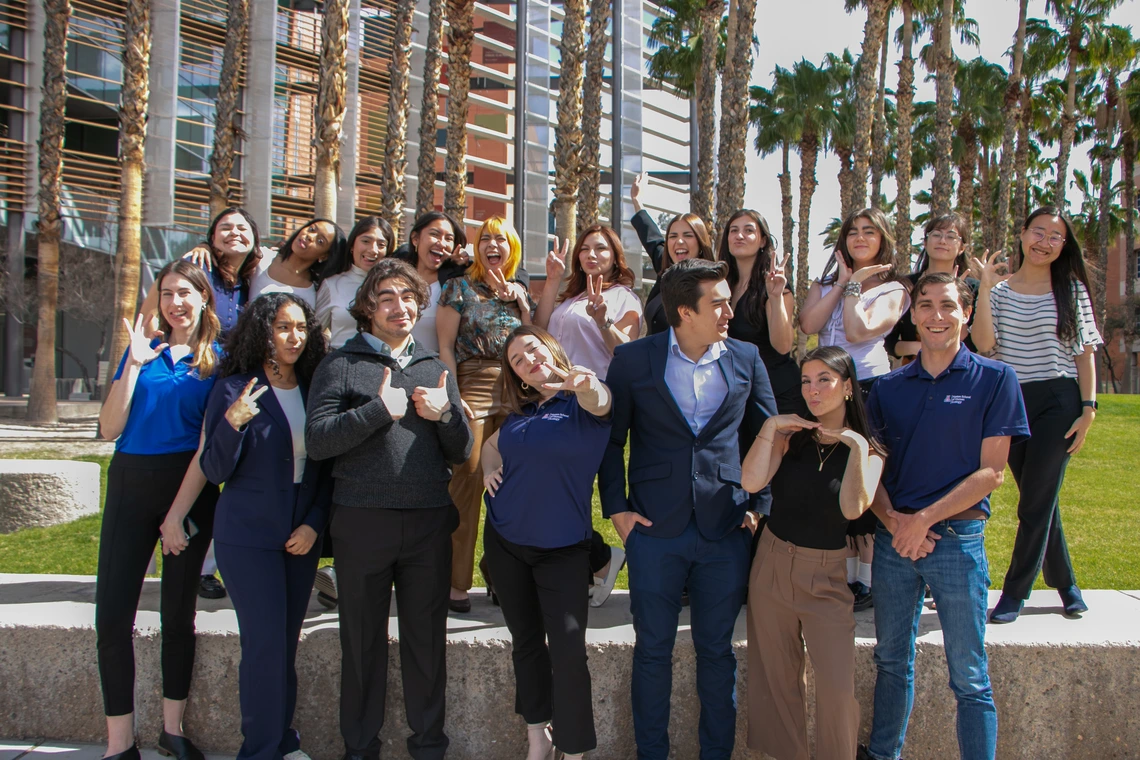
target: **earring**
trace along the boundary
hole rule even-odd
[[[852,397],[850,394],[846,394],[848,395],[845,395],[845,401],[850,401]]]
[[[530,390],[530,386],[525,382],[521,382],[521,386],[524,391]]]

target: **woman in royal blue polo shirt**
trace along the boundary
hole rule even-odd
[[[143,582],[157,539],[162,541],[161,619],[164,728],[159,737],[159,748],[181,760],[202,760],[202,753],[183,735],[181,722],[194,664],[195,637],[194,620],[200,570],[212,533],[218,488],[208,483],[198,464],[203,419],[220,352],[215,340],[220,328],[213,307],[213,291],[205,273],[193,263],[181,260],[166,265],[158,274],[160,328],[166,340],[145,338],[141,314],[133,327],[127,323],[131,341],[100,413],[100,431],[106,439],[119,439],[108,471],[106,496],[100,536],[96,598],[96,628],[99,666],[108,730],[108,756],[123,760],[139,760],[133,729],[134,661],[132,630]]]
[[[272,293],[258,297],[247,307],[230,337],[206,414],[206,439],[200,465],[211,482],[226,484],[218,503],[215,531],[216,555],[237,613],[241,636],[240,697],[244,740],[237,757],[244,759],[273,760],[300,750],[299,734],[291,726],[298,681],[294,665],[298,640],[313,585],[320,553],[318,538],[325,526],[331,497],[331,461],[323,463],[307,460],[304,434],[308,385],[313,373],[326,352],[326,337],[311,308],[294,294]]]
[[[505,619],[512,636],[516,686],[516,709],[528,723],[529,758],[547,758],[555,745],[570,759],[596,747],[590,680],[585,645],[589,592],[582,580],[589,568],[592,487],[609,435],[610,391],[590,369],[572,367],[564,351],[549,333],[535,326],[520,326],[507,338],[503,358],[504,400],[511,412],[501,427],[484,445],[482,457],[487,509],[484,537],[484,550]]]

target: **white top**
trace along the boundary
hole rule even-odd
[[[884,345],[884,339],[894,328],[893,324],[887,327],[878,335],[866,341],[851,343],[847,339],[843,323],[843,308],[846,296],[840,300],[825,326],[819,331],[819,345],[841,347],[850,354],[856,366],[858,380],[868,380],[891,372],[890,359]],[[901,292],[903,296],[901,315],[910,307],[910,295],[905,286],[896,280],[865,289],[860,299],[865,310],[869,310],[874,302],[879,298],[890,293]],[[826,295],[835,286],[821,284],[821,297]]]
[[[563,301],[552,312],[549,324],[549,331],[562,346],[572,364],[586,367],[592,370],[604,381],[613,357],[612,352],[606,345],[596,321],[586,312],[587,296],[583,294],[575,298]],[[619,321],[630,312],[636,312],[639,318],[638,326],[633,335],[633,340],[640,336],[643,310],[640,300],[632,290],[622,285],[614,285],[603,291],[603,300],[606,305],[607,317]]]
[[[305,442],[306,411],[299,386],[289,390],[279,388],[271,386],[272,390],[276,397],[288,421],[293,442],[294,462],[294,483],[301,483],[307,458],[307,452]]]
[[[1007,280],[997,284],[990,292],[990,304],[996,342],[993,357],[1013,367],[1020,383],[1053,379],[1061,377],[1077,379],[1075,357],[1084,352],[1086,346],[1103,344],[1103,340],[1096,326],[1092,305],[1087,291],[1079,281],[1074,281],[1077,312],[1077,334],[1075,340],[1066,345],[1057,336],[1058,313],[1053,293],[1031,295],[1019,293],[1010,288]]]
[[[412,335],[417,344],[429,351],[438,354],[439,344],[436,328],[437,314],[439,306],[439,300],[441,293],[441,286],[438,281],[429,284],[429,295],[428,304],[422,311],[412,330]]]
[[[670,327],[668,352],[665,373],[665,382],[678,406],[694,433],[698,433],[710,420],[723,403],[728,393],[728,383],[718,362],[721,355],[727,348],[723,342],[711,344],[699,360],[694,362],[680,350],[674,330]]]
[[[271,255],[265,255],[259,260],[257,268],[251,279],[250,292],[250,301],[266,293],[280,292],[291,293],[316,309],[316,295],[317,289],[315,285],[304,288],[293,286],[278,282],[268,274],[268,269],[276,257],[275,253]]]
[[[366,275],[364,271],[353,264],[349,270],[323,280],[316,296],[316,319],[331,333],[330,348],[336,349],[341,347],[358,332],[355,318],[350,315],[349,310],[355,300],[357,292]]]

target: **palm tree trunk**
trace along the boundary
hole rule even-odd
[[[245,58],[248,33],[248,0],[229,0],[222,61],[216,102],[215,127],[212,151],[210,156],[209,199],[209,213],[211,220],[232,204],[229,185],[236,151],[235,142],[244,135],[237,121],[238,100],[240,93],[240,72]],[[115,334],[120,333],[116,327]]]
[[[951,174],[951,136],[955,65],[952,42],[954,0],[943,0],[936,30],[937,50],[937,93],[934,168],[932,191],[931,213],[936,216],[950,212],[953,180]]]
[[[1100,167],[1100,181],[1098,209],[1097,241],[1098,265],[1092,269],[1095,281],[1094,310],[1098,325],[1106,326],[1107,306],[1107,278],[1111,211],[1113,196],[1112,172],[1116,161],[1115,139],[1116,127],[1115,110],[1118,103],[1118,86],[1115,75],[1109,74],[1105,88],[1105,103],[1108,116],[1103,129],[1099,130],[1102,144],[1098,160]],[[1103,350],[1102,355],[1107,356],[1108,352]],[[1116,379],[1109,373],[1114,384]]]
[[[839,160],[840,168],[837,174],[837,178],[840,188],[841,218],[845,219],[856,210],[855,185],[855,173],[853,167],[853,146],[841,143],[832,146]]]
[[[45,0],[43,71],[39,150],[38,233],[37,291],[38,295],[37,338],[34,365],[27,411],[27,421],[35,423],[53,423],[57,421],[56,392],[55,388],[56,316],[58,297],[61,186],[62,182],[62,150],[64,135],[66,92],[65,72],[68,28],[71,11],[70,0]]]
[[[982,149],[978,162],[978,168],[977,172],[979,179],[978,191],[980,198],[978,204],[980,219],[981,245],[984,249],[995,250],[994,242],[994,213],[992,171],[993,166],[990,148],[987,144]]]
[[[336,217],[340,164],[341,141],[347,104],[347,48],[349,28],[349,0],[326,0],[323,6],[315,141],[316,157],[314,184],[314,217],[332,219]]]
[[[395,29],[392,59],[389,66],[390,78],[385,153],[382,171],[383,182],[381,214],[392,227],[395,238],[399,239],[406,201],[405,176],[407,169],[406,147],[408,126],[410,70],[409,66],[415,7],[414,2],[397,3],[397,11],[394,19]]]
[[[1012,201],[1013,222],[1011,228],[1008,254],[1011,265],[1011,271],[1015,271],[1020,265],[1019,247],[1017,239],[1028,215],[1028,172],[1030,141],[1029,128],[1032,103],[1029,87],[1021,91],[1020,119],[1018,123],[1017,142],[1014,165],[1015,177],[1015,186]]]
[[[896,96],[898,118],[897,133],[897,149],[895,175],[897,185],[896,200],[896,265],[901,272],[910,272],[911,241],[913,228],[910,214],[911,192],[911,162],[914,89],[913,26],[913,9],[911,0],[902,0],[903,24],[903,52],[899,67],[899,81]]]
[[[474,0],[448,0],[449,44],[447,73],[449,92],[447,100],[447,154],[445,164],[446,183],[445,187],[444,210],[462,223],[467,216],[466,188],[467,170],[467,130],[468,98],[470,87],[470,65],[474,36]]]
[[[1067,176],[1070,153],[1075,137],[1076,118],[1077,57],[1080,51],[1080,27],[1074,23],[1069,39],[1067,88],[1061,127],[1061,141],[1056,166],[1056,181],[1054,205],[1062,211],[1066,211]]]
[[[957,202],[957,212],[966,222],[966,233],[963,243],[966,250],[970,250],[973,234],[975,189],[974,182],[978,164],[978,146],[975,125],[967,121],[967,115],[963,113],[960,117],[963,122],[959,129],[959,134],[963,147],[962,155],[957,166],[959,178]]]
[[[1125,352],[1125,393],[1131,393],[1134,386],[1134,376],[1136,372],[1136,357],[1131,349],[1137,338],[1137,317],[1136,278],[1137,264],[1135,232],[1136,210],[1135,160],[1137,152],[1134,125],[1130,123],[1130,119],[1126,119],[1123,125],[1121,167],[1123,184],[1122,201],[1125,211],[1125,309],[1124,320]]]
[[[1014,43],[1012,67],[1004,99],[1003,110],[1003,138],[1002,142],[996,222],[998,233],[994,248],[1003,248],[1008,254],[1012,249],[1014,244],[1010,224],[1010,199],[1014,159],[1014,142],[1019,122],[1022,117],[1020,104],[1022,73],[1025,45],[1028,0],[1019,0],[1019,21]]]
[[[104,394],[108,393],[117,365],[117,359],[127,349],[128,335],[119,328],[124,319],[133,322],[137,311],[140,273],[143,178],[145,165],[144,150],[149,92],[149,65],[151,49],[150,0],[128,0],[125,15],[125,47],[123,59],[123,88],[120,112],[120,142],[121,188],[118,221],[118,235],[115,262],[116,275],[114,316],[108,377],[103,385]]]
[[[813,196],[817,186],[816,171],[819,143],[817,135],[809,132],[802,136],[798,149],[801,160],[801,167],[799,185],[799,210],[798,255],[795,277],[796,314],[800,313],[809,288],[808,271],[808,252],[810,248],[810,215]]]
[[[586,0],[565,0],[563,30],[559,48],[561,56],[555,149],[554,204],[555,234],[559,239],[574,239],[576,235],[576,211],[582,143],[582,86]]]
[[[853,176],[851,203],[853,209],[863,208],[866,204],[868,172],[871,158],[873,117],[876,104],[876,70],[883,40],[887,33],[887,21],[891,0],[866,0],[867,12],[856,89],[856,105]]]
[[[744,204],[749,104],[748,88],[753,64],[752,41],[755,22],[756,0],[730,0],[725,63],[722,85],[720,133],[718,156],[719,177],[716,188],[716,229],[719,231],[729,216]]]
[[[602,116],[602,97],[605,50],[608,42],[607,26],[610,15],[611,0],[590,0],[589,42],[586,52],[585,77],[583,86],[582,139],[581,162],[579,168],[579,184],[577,218],[578,229],[584,229],[597,223],[599,214],[600,156],[600,132]],[[620,221],[615,221],[615,226],[620,225]]]
[[[439,101],[438,92],[442,61],[442,33],[444,9],[444,0],[430,0],[428,20],[428,32],[425,48],[424,82],[421,106],[421,116],[419,136],[418,177],[416,208],[416,217],[435,209],[436,154]],[[520,101],[519,107],[525,107]]]
[[[870,165],[872,190],[870,206],[881,209],[881,199],[886,147],[886,119],[885,112],[886,90],[886,73],[889,45],[889,33],[891,12],[888,4],[885,25],[885,32],[882,37],[881,56],[879,67],[879,79],[872,137],[873,146]]]
[[[786,140],[781,143],[782,165],[782,171],[779,177],[779,181],[781,193],[782,230],[783,256],[790,257],[794,252],[793,237],[794,233],[793,206],[789,162],[790,146]]]
[[[701,60],[695,88],[695,95],[698,108],[698,150],[697,185],[693,190],[690,205],[691,212],[703,219],[711,228],[714,220],[715,170],[716,161],[715,154],[716,123],[715,98],[717,79],[717,49],[719,45],[719,24],[724,12],[724,0],[708,0],[701,9],[699,16],[699,29],[701,44]]]

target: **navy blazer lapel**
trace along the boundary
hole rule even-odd
[[[258,371],[257,376],[259,388],[263,384],[269,386],[269,390],[264,393],[257,399],[257,403],[261,409],[272,417],[275,423],[281,427],[290,443],[291,448],[292,435],[288,420],[275,394],[275,390],[270,385],[264,371]]]
[[[733,352],[725,341],[724,349],[717,361],[725,379],[727,392],[721,404],[705,426],[710,429],[719,422],[721,417],[731,405],[736,384],[735,363]]]
[[[665,375],[669,349],[669,331],[658,334],[664,336],[664,340],[658,340],[659,346],[651,346],[649,351],[650,365],[650,370],[658,390],[668,407],[674,412],[686,431],[692,432],[691,426],[680,409],[665,379]]]

